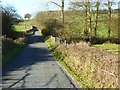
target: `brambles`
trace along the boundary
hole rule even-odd
[[[52,51],[53,53],[56,57],[60,57],[59,56],[62,58],[56,58],[58,61],[63,62],[67,65],[67,69],[68,67],[71,73],[72,71],[73,76],[75,76],[75,80],[77,80],[82,88],[117,88],[118,82],[117,83],[118,75],[118,63],[119,63],[118,59],[118,55],[113,54],[109,52],[105,52],[104,50],[96,49],[97,48],[92,48],[85,42],[80,42],[80,43],[76,45],[70,44],[72,45],[60,45]],[[47,40],[47,44],[51,50],[52,50],[53,47],[55,47],[55,44]],[[111,48],[110,46],[109,48]],[[117,50],[117,47],[116,48]]]

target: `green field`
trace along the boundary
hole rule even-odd
[[[95,48],[96,48],[104,50],[108,52],[110,52],[114,54],[119,54],[120,50],[119,49],[120,44],[107,43],[103,43],[105,44],[97,44],[92,46]]]
[[[86,37],[84,35],[85,23],[84,19],[85,21],[85,13],[82,12],[84,11],[71,11],[67,10],[69,11],[65,11],[65,22],[66,28],[65,28],[59,33],[63,33],[62,34],[60,37],[64,38],[68,39],[67,38],[72,40],[72,38],[82,38]],[[105,43],[104,38],[108,38],[108,33],[109,29],[108,24],[109,23],[108,16],[107,14],[103,12],[104,13],[99,13],[98,18],[98,22],[97,33],[96,37],[101,39],[102,42],[102,39],[104,44],[102,44],[98,41],[99,42],[96,42],[101,44],[97,44],[93,46],[95,48],[102,49],[106,51],[111,52],[114,54],[118,54],[119,50],[118,49],[118,44],[113,44],[117,42],[113,39],[114,42],[109,43]],[[61,23],[60,12],[58,11],[52,11],[50,12],[46,12],[38,13],[35,18],[37,23],[38,27],[43,25],[43,27],[45,27],[45,23],[43,22],[48,22],[50,18],[51,19],[56,19],[60,21]],[[118,13],[112,13],[111,18],[112,19],[111,22],[111,29],[110,36],[111,40],[113,38],[118,38]],[[90,31],[89,25],[90,25],[89,20],[88,18],[88,23],[87,25],[89,26],[87,26],[89,30],[89,36],[94,36],[95,22],[96,15],[93,12],[92,15],[92,28]]]
[[[64,19],[64,23],[65,21],[64,26],[65,26],[64,30],[58,30],[58,32],[56,36],[59,36],[61,38],[70,39],[72,40],[74,38],[82,38],[84,39],[86,37],[84,32],[86,29],[88,34],[87,34],[89,38],[94,36],[101,39],[105,38],[109,38],[109,24],[108,26],[109,22],[108,15],[105,14],[107,13],[99,13],[98,18],[98,23],[96,32],[96,36],[95,36],[96,14],[92,13],[91,18],[92,16],[91,23],[91,30],[90,27],[90,23],[89,16],[87,17],[88,21],[87,19],[87,25],[85,25],[86,21],[85,23],[85,15],[84,11],[71,11],[67,10],[69,11],[65,11],[64,16],[65,14]],[[60,11],[53,11],[49,12],[41,12],[43,13],[39,12],[36,16],[35,19],[37,24],[37,28],[38,27],[41,29],[45,29],[47,25],[46,24],[46,23],[51,20],[49,19],[58,20],[58,22],[62,22],[61,16],[60,15]],[[111,19],[111,24],[110,37],[113,38],[118,38],[118,14],[116,13],[112,13],[111,17],[112,21]],[[62,35],[59,34],[62,33]],[[86,28],[87,26],[87,30]]]
[[[30,20],[25,21],[21,22],[16,25],[15,26],[15,30],[18,31],[24,31],[30,29],[32,26],[32,21]]]

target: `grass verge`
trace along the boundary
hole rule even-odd
[[[59,64],[68,72],[79,85],[80,87],[79,78],[71,69],[67,64],[67,63],[63,61],[64,57],[60,52],[58,52],[57,48],[58,46],[51,43],[50,39],[47,39],[49,40],[45,40],[47,41],[45,42],[49,50],[55,57]]]
[[[117,78],[117,55],[116,55],[96,49],[94,49],[88,46],[83,47],[80,45],[77,46],[77,45],[72,46],[72,45],[67,46],[61,45],[58,46],[52,43],[50,39],[49,38],[46,42],[46,46],[47,45],[49,49],[56,58],[56,59],[64,68],[74,79],[76,81],[77,81],[80,86],[80,87],[85,88],[115,88],[117,85],[117,81],[116,83]],[[113,76],[111,76],[111,71],[112,73]],[[107,70],[107,74],[106,72]],[[116,77],[114,77],[115,75]]]
[[[15,40],[14,41],[8,38],[2,38],[2,67],[3,67],[9,63],[10,63],[13,58],[17,55],[18,55],[20,51],[21,51],[24,46],[25,40],[24,38],[20,38]]]

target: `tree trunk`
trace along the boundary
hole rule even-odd
[[[91,4],[89,0],[88,0],[89,2],[88,1],[89,9],[89,25],[90,23],[89,27],[90,31],[89,30],[90,34],[92,30],[92,15]]]
[[[88,13],[87,8],[88,10],[87,4],[85,4],[85,28],[84,33],[86,38],[88,35],[88,27],[87,16],[88,16],[87,11]]]
[[[51,3],[55,4],[56,5],[61,8],[61,17],[63,25],[64,25],[64,0],[61,0],[62,4],[63,5],[60,5],[53,1]]]
[[[62,0],[61,13],[62,11],[62,20],[64,26],[64,0]]]
[[[95,34],[94,34],[96,38],[97,34],[97,30],[98,24],[98,16],[100,3],[99,0],[97,0],[96,5],[97,10],[96,11],[96,15],[95,26],[94,30]]]
[[[111,30],[111,4],[110,0],[108,2],[108,13],[109,19],[108,32],[108,38],[110,38]]]

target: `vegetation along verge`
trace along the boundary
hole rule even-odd
[[[24,35],[25,37],[25,33],[22,31],[21,33],[21,29],[20,26],[18,31],[16,28],[16,26],[18,26],[20,22],[24,22],[23,21],[20,16],[20,15],[17,14],[15,8],[12,6],[3,6],[1,7],[2,9],[2,36],[1,34],[0,39],[2,42],[2,66],[4,66],[11,62],[11,61],[18,53],[23,48],[25,41],[26,41]]]
[[[118,84],[118,54],[114,54],[110,52],[106,52],[106,51],[94,48],[91,48],[88,44],[84,42],[80,42],[80,43],[76,45],[72,44],[68,45],[60,44],[62,45],[57,45],[54,43],[52,43],[51,39],[48,39],[46,42],[47,45],[49,49],[56,58],[61,65],[65,67],[65,68],[79,84],[81,88],[116,88]]]
[[[112,6],[117,4],[114,3],[116,2],[110,2],[110,0],[106,1],[107,2],[102,2],[98,0],[98,2],[92,2],[83,0],[83,2],[75,1],[71,1],[68,10],[64,10],[64,1],[66,0],[61,0],[61,5],[60,3],[61,10],[55,11],[48,11],[38,12],[35,17],[34,21],[41,32],[44,36],[47,36],[51,38],[46,41],[46,42],[50,50],[59,62],[61,62],[63,65],[79,83],[82,88],[113,88],[117,88],[118,86],[118,67],[120,62],[118,60],[118,55],[119,51],[118,47],[120,43],[120,41],[118,33],[119,32],[118,27],[118,13],[119,9],[113,9]],[[103,10],[99,7],[104,6]]]
[[[11,40],[13,39],[3,37],[2,40],[2,65],[3,67],[9,63],[10,63],[13,58],[17,55],[18,55],[18,54],[22,49],[23,48],[25,43],[25,39],[23,38],[22,37],[15,40]]]

